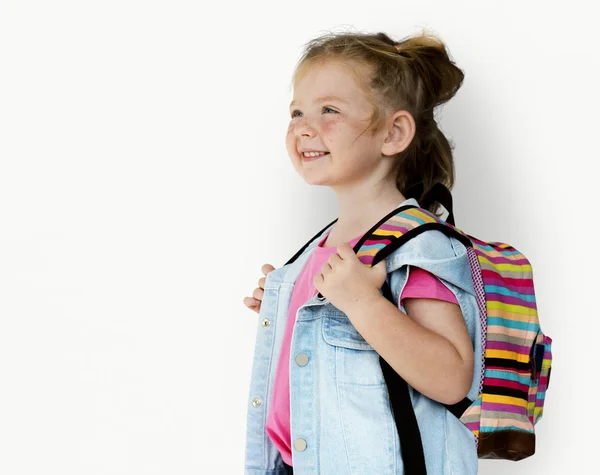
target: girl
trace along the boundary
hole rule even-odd
[[[400,441],[378,355],[408,382],[410,399],[417,419],[428,474],[477,474],[477,453],[473,434],[443,406],[479,394],[481,348],[476,299],[466,249],[462,243],[435,230],[419,234],[372,268],[361,264],[351,247],[386,214],[402,205],[428,203],[428,193],[438,182],[451,189],[454,177],[451,146],[434,119],[433,109],[453,97],[463,81],[463,72],[450,60],[444,44],[433,35],[421,34],[396,42],[385,34],[329,34],[310,41],[295,70],[286,145],[294,168],[307,183],[331,187],[338,200],[339,215],[334,225],[320,232],[294,262],[277,269],[267,264],[252,297],[245,298],[243,303],[260,314],[248,403],[245,473],[253,475],[298,474],[410,474],[402,455]],[[396,305],[383,297],[380,290],[387,277]],[[427,209],[438,213],[439,204],[434,201]]]

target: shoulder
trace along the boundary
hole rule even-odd
[[[406,270],[409,265],[421,268],[436,276],[447,284],[452,284],[470,293],[473,292],[471,268],[466,246],[456,238],[449,236],[438,230],[429,230],[415,236],[390,254],[386,259],[387,273],[391,274],[392,282],[396,283],[405,282],[406,278]]]
[[[416,260],[442,260],[466,257],[467,251],[465,245],[455,238],[447,235],[441,231],[433,229],[423,232],[415,236],[390,254],[386,259],[388,267],[388,272],[404,265],[410,264]]]

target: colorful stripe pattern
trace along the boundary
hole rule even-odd
[[[358,251],[355,250],[358,258],[366,265],[371,266],[375,255],[389,245],[417,227],[426,224],[432,224],[437,222],[441,222],[436,216],[420,208],[412,208],[393,215],[368,235],[366,240],[361,239],[358,244],[363,243]]]
[[[362,263],[371,266],[377,253],[420,226],[427,225],[440,229],[440,224],[450,228],[469,240],[473,246],[470,252],[471,268],[479,303],[485,302],[485,315],[480,306],[484,363],[480,394],[463,414],[461,420],[473,433],[476,438],[485,437],[491,433],[504,430],[534,433],[534,424],[542,417],[544,399],[549,379],[552,359],[551,348],[552,339],[541,332],[537,311],[531,266],[526,257],[510,245],[498,242],[485,242],[468,235],[424,209],[410,208],[391,216],[357,244],[360,248],[354,250]],[[479,265],[474,265],[473,250]]]

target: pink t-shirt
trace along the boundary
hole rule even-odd
[[[265,428],[267,433],[280,452],[285,463],[292,466],[291,426],[290,421],[290,396],[289,373],[290,352],[292,332],[295,322],[297,310],[304,304],[318,293],[313,283],[313,279],[334,252],[336,247],[321,247],[327,235],[317,245],[298,276],[293,291],[278,364],[275,376],[273,394],[266,421]],[[433,298],[457,303],[454,294],[429,272],[416,267],[410,267],[409,277],[400,298],[401,302],[406,298]],[[362,236],[362,235],[348,242],[352,248]]]

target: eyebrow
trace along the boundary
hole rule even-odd
[[[315,103],[331,101],[336,101],[344,103],[349,103],[347,101],[336,96],[325,96],[317,98],[312,102]],[[294,106],[295,105],[299,103],[297,101],[293,101],[290,103],[290,107]]]

